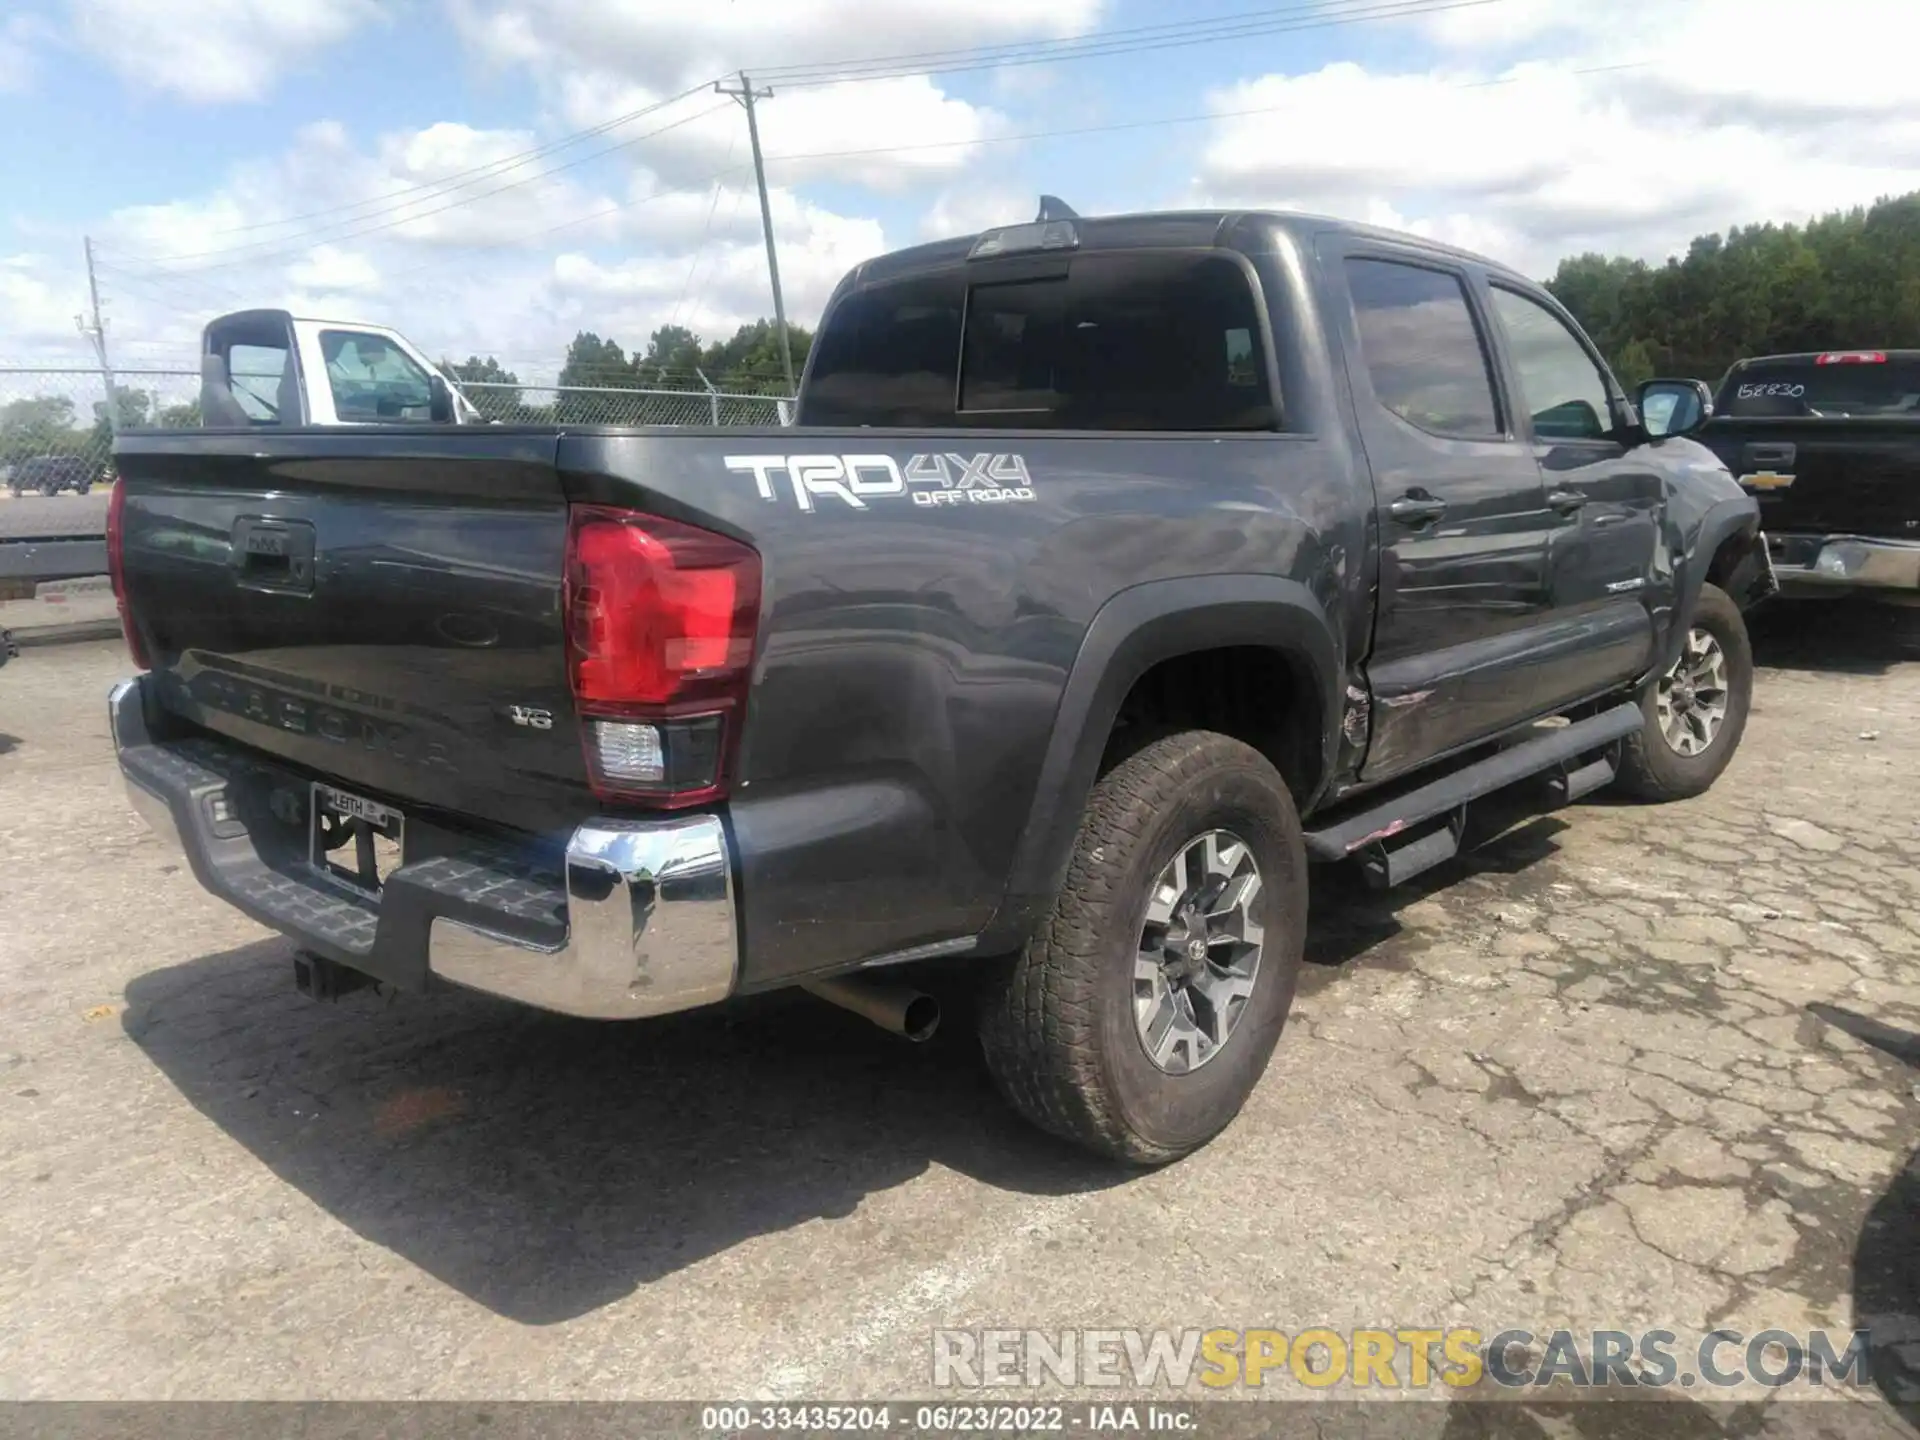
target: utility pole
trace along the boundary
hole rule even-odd
[[[796,392],[796,386],[777,260],[776,246],[755,110],[755,98],[772,98],[774,92],[769,88],[755,90],[743,70],[739,75],[738,89],[730,89],[720,82],[715,83],[715,91],[740,102],[745,107],[762,217],[777,331],[786,385],[790,396]]]
[[[105,328],[101,313],[91,236],[83,238],[91,311],[91,325],[84,316],[75,318],[80,331],[92,344],[99,363],[106,400],[107,414],[110,432],[118,434],[120,418],[116,383],[108,356]]]

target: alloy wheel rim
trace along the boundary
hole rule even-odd
[[[1730,700],[1726,654],[1716,637],[1701,627],[1689,631],[1679,657],[1660,681],[1656,698],[1657,717],[1665,741],[1674,752],[1688,759],[1700,755],[1713,745],[1728,715]]]
[[[1134,962],[1134,1012],[1137,1033],[1147,1057],[1166,1074],[1187,1074],[1209,1063],[1225,1047],[1249,1007],[1261,964],[1264,931],[1252,913],[1264,882],[1250,846],[1228,830],[1209,830],[1185,842],[1152,883]]]

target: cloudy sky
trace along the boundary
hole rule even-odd
[[[760,119],[790,314],[810,323],[841,272],[880,250],[1031,216],[1038,193],[1052,191],[1086,214],[1193,204],[1288,205],[1445,236],[1545,276],[1563,255],[1594,249],[1660,259],[1700,232],[1760,220],[1787,220],[1920,187],[1920,5],[1910,0],[1188,0],[368,0],[7,0],[0,10],[0,365],[79,358],[73,318],[86,295],[80,237],[95,237],[112,347],[123,364],[190,362],[199,325],[222,310],[269,303],[396,325],[434,353],[494,353],[529,378],[551,374],[574,331],[590,327],[632,349],[669,320],[712,336],[771,311],[743,113],[709,83],[743,67],[774,82]]]

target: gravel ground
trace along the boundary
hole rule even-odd
[[[1536,821],[1390,896],[1332,883],[1316,891],[1308,979],[1274,1065],[1239,1122],[1200,1156],[1155,1174],[1120,1173],[1062,1151],[1009,1117],[983,1076],[963,1025],[912,1048],[802,996],[607,1028],[454,994],[308,1003],[290,985],[289,945],[204,894],[121,799],[101,697],[128,665],[117,642],[37,648],[0,674],[0,1008],[0,1397],[500,1399],[926,1395],[933,1326],[1421,1326],[1873,1330],[1873,1387],[1831,1403],[1859,1433],[1907,1433],[1889,1405],[1920,1372],[1920,1294],[1913,1235],[1920,1181],[1920,613],[1778,607],[1760,628],[1757,706],[1737,763],[1708,797],[1660,810],[1591,803]],[[1427,1434],[1456,1433],[1437,1402],[1416,1412]],[[1744,1395],[1775,1415],[1796,1396]]]

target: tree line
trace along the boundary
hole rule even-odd
[[[34,455],[79,456],[88,459],[103,472],[110,456],[113,429],[105,401],[93,401],[91,423],[82,423],[72,396],[44,394],[23,397],[0,405],[0,468]],[[115,391],[120,429],[145,427],[188,428],[201,423],[198,401],[160,406],[154,393],[119,385]]]
[[[1920,191],[1820,217],[1804,225],[1754,225],[1696,238],[1684,254],[1659,265],[1590,253],[1562,261],[1547,286],[1583,325],[1628,388],[1654,376],[1698,378],[1715,382],[1740,358],[1771,353],[1920,347]]]
[[[775,324],[764,319],[740,326],[729,339],[707,342],[685,326],[667,325],[653,331],[645,348],[628,353],[615,339],[589,331],[578,332],[565,353],[552,405],[525,404],[521,379],[492,356],[440,362],[449,375],[463,384],[477,407],[487,416],[527,423],[642,423],[651,413],[676,414],[676,407],[653,398],[625,400],[613,392],[673,392],[695,397],[711,394],[783,396],[788,394]],[[802,370],[814,337],[808,328],[789,324],[788,333],[795,376]],[[679,407],[694,415],[698,405]]]

